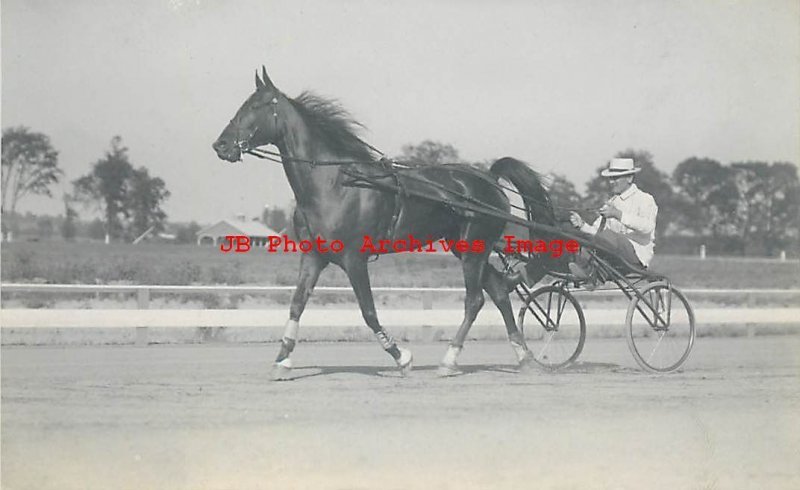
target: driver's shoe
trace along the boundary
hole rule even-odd
[[[588,271],[583,268],[582,266],[575,262],[568,263],[569,271],[578,279],[585,281],[584,287],[589,291],[594,290],[597,286],[597,275],[595,269],[589,264],[587,264]]]
[[[504,277],[504,281],[506,285],[508,291],[512,291],[520,284],[530,285],[529,278],[528,279],[526,268],[522,267],[521,269],[508,273]]]

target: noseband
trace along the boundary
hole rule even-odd
[[[246,138],[241,138],[242,129],[239,123],[236,119],[232,119],[230,123],[235,130],[236,137],[232,143],[240,150],[240,161],[241,159],[241,154],[250,153],[257,147],[251,147],[251,140],[260,129],[258,125],[254,125],[252,129]],[[278,122],[278,114],[277,110],[278,104],[278,99],[276,95],[271,101],[273,113],[274,126],[277,132]]]

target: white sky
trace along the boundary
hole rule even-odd
[[[280,167],[251,158],[236,166],[218,161],[210,146],[254,86],[253,71],[264,63],[273,81],[290,97],[307,88],[337,99],[369,129],[364,138],[390,155],[398,154],[402,145],[432,139],[453,144],[468,161],[511,155],[530,162],[541,170],[562,172],[582,189],[594,169],[618,151],[631,147],[653,152],[657,166],[668,172],[688,156],[710,157],[725,163],[747,159],[800,163],[800,3],[796,0],[710,1],[437,1],[233,1],[177,0],[98,1],[2,0],[2,126],[25,125],[50,135],[69,182],[86,173],[118,133],[130,149],[131,162],[164,179],[172,195],[165,207],[170,219],[209,222],[239,213],[257,216],[265,204],[288,205],[292,194]],[[60,199],[25,199],[18,208],[55,214],[63,212]],[[66,183],[56,194],[72,188]]]

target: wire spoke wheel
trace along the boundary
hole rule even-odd
[[[530,293],[519,312],[518,323],[528,346],[537,363],[549,369],[558,369],[569,365],[575,361],[581,353],[585,340],[585,319],[579,303],[571,293],[562,287],[553,285],[540,288]]]
[[[629,348],[634,358],[641,367],[647,371],[663,373],[674,371],[681,367],[688,357],[694,342],[695,334],[695,322],[693,310],[682,292],[664,282],[655,282],[644,288],[638,296],[632,299],[628,309],[626,321]]]

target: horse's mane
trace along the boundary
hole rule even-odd
[[[337,101],[324,98],[308,91],[304,92],[294,99],[289,99],[293,106],[300,114],[316,137],[324,141],[331,150],[340,155],[350,157],[358,161],[370,162],[375,160],[372,149],[357,134],[360,128],[365,128],[362,124],[355,120]]]

